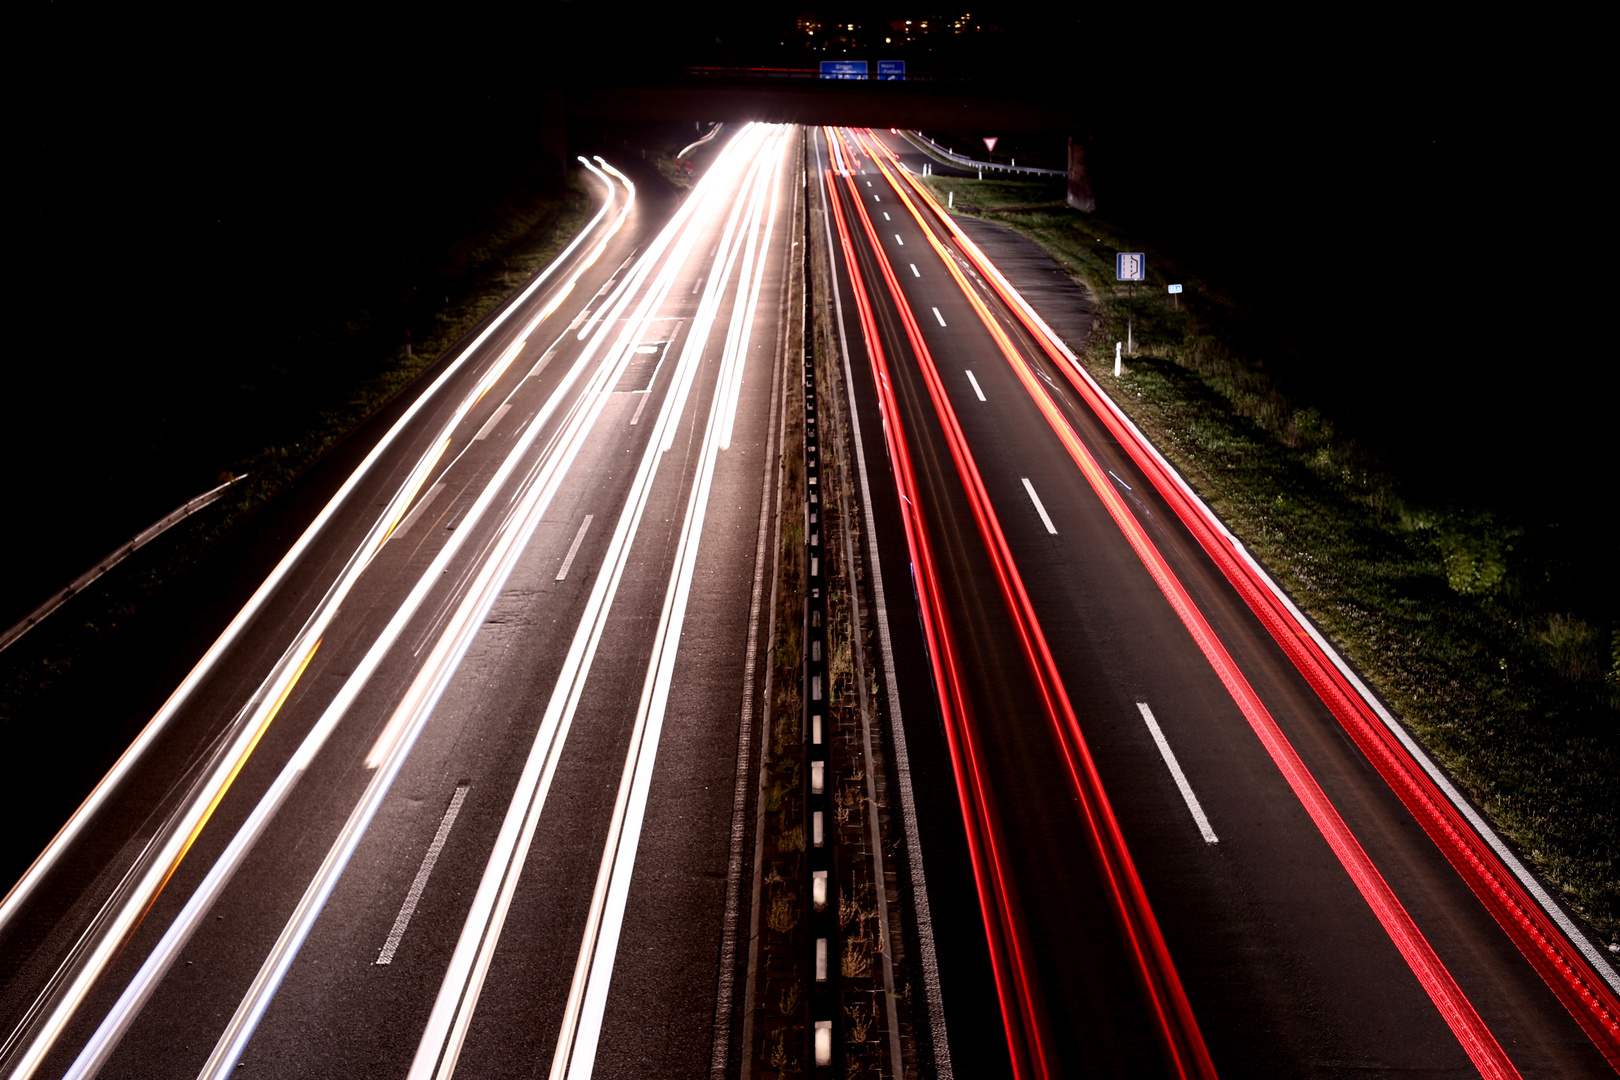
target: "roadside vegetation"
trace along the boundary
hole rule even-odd
[[[1620,951],[1620,618],[1609,590],[1581,587],[1589,575],[1613,574],[1613,566],[1590,556],[1587,542],[1504,506],[1443,504],[1411,494],[1423,485],[1381,463],[1311,402],[1286,397],[1267,365],[1281,347],[1231,299],[1104,217],[1065,208],[1062,182],[934,178],[927,180],[943,202],[954,191],[956,211],[1005,224],[1037,242],[1097,300],[1097,321],[1090,341],[1069,343],[1097,378],[1390,704],[1502,831],[1616,951]],[[1147,251],[1150,278],[1130,296],[1114,278],[1114,254],[1122,249]],[[1129,303],[1136,349],[1118,382],[1113,377],[1114,342],[1124,340]],[[1179,299],[1166,294],[1171,280],[1186,286]]]

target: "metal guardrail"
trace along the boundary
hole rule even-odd
[[[82,591],[128,556],[176,524],[215,501],[228,489],[247,477],[243,473],[192,499],[146,528],[37,607],[22,620],[0,634],[0,651],[6,648],[47,617],[68,600]]]
[[[1066,170],[1031,167],[1022,167],[978,160],[957,153],[939,145],[919,131],[901,132],[903,137],[926,153],[944,158],[949,163],[963,167],[1014,173],[1066,176]]]

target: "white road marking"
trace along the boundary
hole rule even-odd
[[[651,399],[650,388],[648,392],[641,394],[641,399],[629,422],[629,426],[637,426],[644,410]]]
[[[899,234],[894,234],[898,246],[904,246],[903,240]]]
[[[722,271],[710,277],[699,312],[678,362],[673,387],[665,399],[596,580],[465,923],[410,1070],[410,1078],[447,1078],[454,1070],[556,769],[636,534],[658,466],[684,410],[684,400],[702,357],[738,247],[731,244],[742,206],[733,207],[722,246],[731,248]],[[659,710],[637,712],[639,754],[629,761],[610,833],[619,855],[603,857],[611,895],[594,897],[588,937],[597,947],[584,949],[574,982],[588,1002],[571,992],[565,1029],[569,1034],[552,1064],[567,1070],[571,1056],[588,1074],[599,1030],[598,989],[603,996],[611,969],[626,888],[649,779],[635,764],[654,760],[668,686],[664,662],[674,663],[673,639],[648,668]],[[683,239],[669,262],[678,269],[687,257],[695,229],[684,229],[689,209],[708,204],[706,189],[729,169],[713,166],[654,246],[662,247],[679,234]],[[673,283],[673,271],[642,304],[642,312],[656,310]],[[704,499],[714,463],[712,451],[700,476]],[[695,550],[696,539],[683,533],[682,543]],[[635,830],[628,829],[627,815],[634,815]],[[678,569],[686,556],[677,553]]]
[[[1151,710],[1146,702],[1138,702],[1138,708],[1202,835],[1207,844],[1217,843],[1218,839]]]
[[[469,788],[468,783],[458,785],[405,899],[376,962],[377,966],[390,964],[423,892],[427,881],[442,850]]]
[[[1044,506],[1028,478],[1021,478],[1023,485],[1039,515],[1045,527],[1050,534],[1056,535],[1058,531],[1051,520]]]
[[[885,220],[890,221],[891,220],[890,215],[886,212],[882,212]]]
[[[1109,469],[1107,474],[1128,491],[1133,491],[1133,489]]]
[[[430,489],[426,495],[421,498],[407,516],[395,530],[391,538],[397,538],[404,535],[446,486],[441,482]]]
[[[934,314],[941,327],[945,327],[947,324],[937,306],[932,308]]]
[[[914,276],[915,277],[920,278],[920,273],[915,265],[916,264],[908,264]]]
[[[933,1068],[938,1080],[954,1080],[954,1076],[926,880],[924,856],[917,821],[913,780],[909,765],[909,752],[899,695],[881,559],[873,558],[869,565],[875,603],[875,616],[887,698],[890,736],[911,882],[910,897],[918,937],[923,989],[933,1040]],[[877,535],[863,437],[856,403],[845,321],[837,275],[833,275],[831,282],[861,497],[860,501],[869,544],[875,551]],[[836,251],[829,214],[823,213],[824,234],[829,252]],[[824,198],[832,194],[823,187]]]
[[[585,535],[593,519],[593,515],[587,513],[566,555],[555,578],[556,582],[564,580],[576,556]]]
[[[974,374],[971,370],[967,370],[965,373],[979,401],[984,402],[987,400]]]
[[[493,430],[505,416],[510,409],[510,403],[502,403],[495,411],[474,437],[474,441],[480,441],[486,439]]]

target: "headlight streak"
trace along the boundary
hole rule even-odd
[[[627,320],[618,340],[576,401],[562,449],[535,478],[518,511],[505,519],[487,557],[480,559],[479,576],[376,744],[386,756],[385,766],[375,774],[225,1030],[200,1076],[228,1077],[273,997],[430,713],[549,504],[609,399],[603,391],[619,379],[648,313],[664,300],[675,274],[691,248],[689,239],[671,258],[634,315]],[[277,805],[317,751],[347,703],[342,692],[322,719],[323,731],[311,733],[278,780]],[[545,412],[535,420],[464,520],[469,525],[482,514],[548,418]],[[640,283],[687,219],[690,203],[649,251],[641,273],[631,276]],[[378,640],[343,690],[357,688],[396,637],[397,632]],[[405,606],[412,611],[438,577],[442,559],[436,559]],[[574,366],[569,383],[608,336],[616,311]],[[401,628],[408,613],[403,608],[389,625]],[[276,810],[267,794],[263,822]]]
[[[303,742],[295,756],[220,857],[74,1063],[68,1077],[93,1076],[257,838],[296,780],[381,660],[381,656],[435,581],[424,578]],[[280,698],[296,667],[285,662],[304,644],[320,638],[335,616],[343,600],[421,486],[411,480],[428,476],[420,460],[411,477],[403,484],[284,657],[265,701]],[[30,1077],[133,924],[137,899],[140,912],[149,907],[156,887],[173,869],[154,879],[152,875],[97,944],[94,953],[14,1071],[13,1077]],[[456,410],[423,460],[441,454],[450,434],[494,381],[487,372]],[[598,344],[592,343],[531,425],[521,449],[528,448]],[[176,847],[195,827],[194,823],[220,786],[217,779],[204,789],[164,850]],[[433,579],[464,542],[471,530],[458,530],[433,562]],[[478,515],[516,463],[521,450],[514,450],[475,507]],[[237,743],[245,741],[262,723],[264,705],[243,728]],[[510,349],[492,369],[504,373],[517,353]],[[492,325],[456,362],[466,360],[493,329]],[[431,389],[400,419],[403,424],[431,394]],[[521,336],[524,340],[545,316],[533,318]],[[625,218],[622,212],[612,227],[615,231]],[[230,762],[222,762],[216,774],[226,771]],[[611,200],[596,220],[613,207]],[[449,374],[434,383],[435,390]]]
[[[734,311],[742,313],[743,318],[739,321],[734,314],[732,327],[727,339],[727,354],[721,362],[731,372],[718,389],[724,398],[721,414],[720,449],[730,449],[745,363],[731,361],[740,353],[746,358],[766,266],[764,255],[774,232],[777,207],[776,192],[783,156],[777,151],[771,177],[766,183],[756,184],[749,245],[739,277],[739,293]],[[763,236],[759,235],[759,203],[768,197],[770,205]],[[752,285],[746,300],[740,291],[752,278]]]
[[[685,404],[677,388],[686,380],[685,370],[698,366],[724,292],[724,281],[736,256],[733,239],[741,207],[741,199],[733,203],[717,258],[727,271],[711,273],[672,379],[590,593],[467,917],[409,1072],[410,1080],[444,1079],[453,1074],[564,745],[612,605],[668,439],[665,432],[677,426]],[[708,203],[711,190],[718,199],[743,165],[737,158],[751,157],[750,176],[757,172],[760,129],[751,124],[731,140],[687,202],[685,209]],[[698,238],[696,228],[687,230],[660,291],[660,300],[673,284],[675,264],[685,259]]]
[[[609,186],[607,201],[583,230],[455,360],[417,397],[347,479],[145,727],[0,902],[0,935],[5,932],[21,907],[178,712],[270,597],[354,490],[419,413],[529,296],[541,288],[558,268],[568,264],[576,249],[594,234],[613,208],[615,192],[605,176],[601,177]],[[622,213],[611,229],[615,232],[625,217]]]
[[[689,498],[652,653],[649,662],[602,861],[551,1070],[551,1080],[590,1080],[664,719],[716,463],[729,433],[737,399],[724,393],[727,386],[739,383],[747,360],[747,332],[760,291],[757,277],[750,291],[745,258],[733,311],[733,332],[729,335],[706,424],[697,473]],[[776,160],[767,177],[757,176],[749,254],[753,255],[761,199],[769,198],[774,223],[784,137],[778,134],[759,154]],[[770,228],[758,250],[761,275]]]

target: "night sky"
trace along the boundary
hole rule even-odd
[[[11,338],[0,387],[9,477],[6,596],[27,592],[36,571],[60,584],[117,540],[211,482],[241,438],[239,357],[279,348],[285,329],[422,269],[411,262],[456,228],[456,210],[524,166],[535,101],[550,87],[656,78],[665,66],[797,63],[789,36],[797,6],[630,15],[598,3],[466,8],[335,22],[327,11],[266,7],[185,15],[36,5],[15,18],[12,147]],[[1002,93],[1064,104],[1090,140],[1094,181],[1103,209],[1246,303],[1293,351],[1279,378],[1401,469],[1429,497],[1487,501],[1583,529],[1603,519],[1612,461],[1607,265],[1612,213],[1597,161],[1612,128],[1600,109],[1596,28],[1536,15],[1513,25],[1348,10],[1260,19],[1137,7],[1135,17],[974,11],[992,30],[932,55],[912,53],[913,69],[974,78]],[[825,18],[861,22],[940,14],[856,7],[823,9]]]

